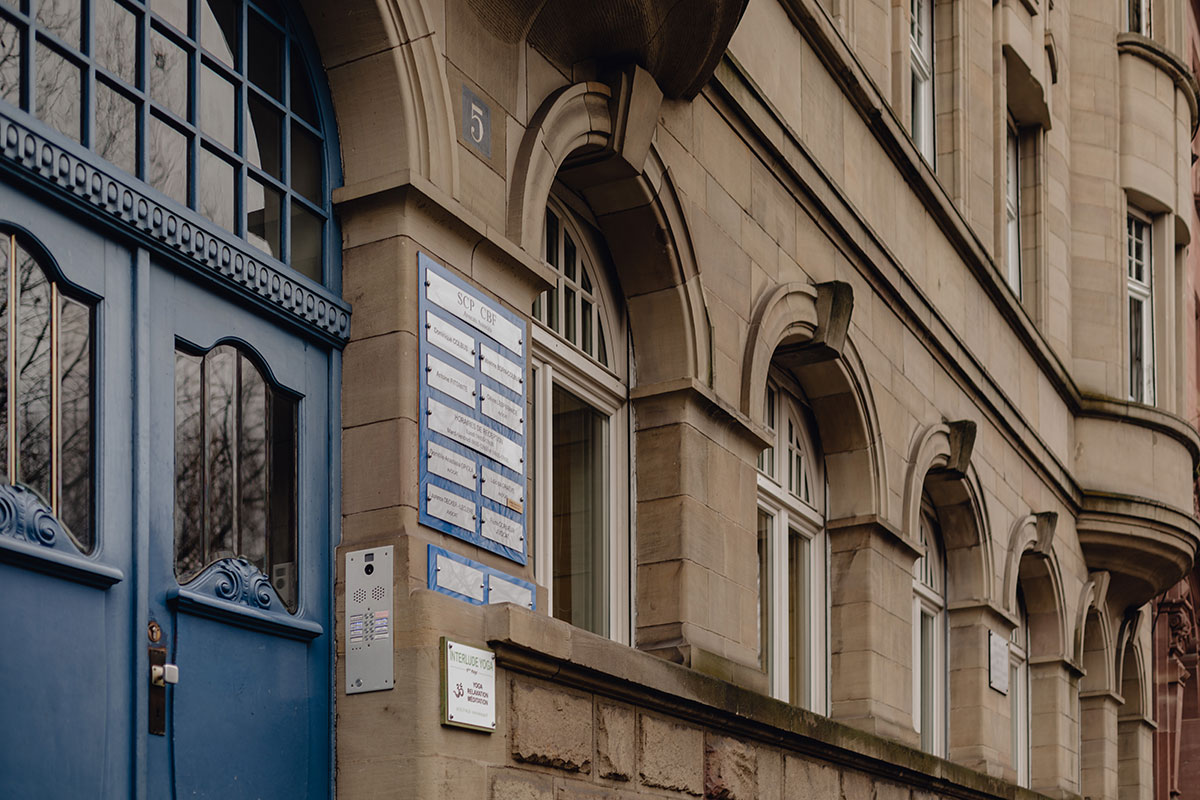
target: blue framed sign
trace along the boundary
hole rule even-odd
[[[419,522],[525,565],[527,560],[526,531],[526,322],[460,279],[424,253],[419,254],[420,487]]]
[[[475,605],[483,605],[511,602],[536,611],[536,588],[534,584],[429,543],[427,568],[428,588]]]

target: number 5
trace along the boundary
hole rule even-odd
[[[484,131],[483,108],[474,102],[470,102],[470,111],[469,132],[472,139],[477,145],[483,141]]]

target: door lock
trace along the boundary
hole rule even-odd
[[[174,664],[151,665],[151,681],[154,686],[164,686],[167,684],[177,684],[179,680],[179,675],[178,666]]]

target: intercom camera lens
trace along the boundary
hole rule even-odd
[[[364,569],[365,574],[369,575],[373,574],[374,570],[374,564],[367,564]]]

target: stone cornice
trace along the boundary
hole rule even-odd
[[[136,243],[168,258],[178,268],[217,285],[339,348],[349,340],[350,307],[340,298],[277,261],[250,249],[247,243],[194,212],[162,197],[144,184],[114,168],[100,168],[101,159],[77,145],[44,134],[29,116],[6,105],[0,108],[0,173],[16,178],[26,186],[88,216]]]

